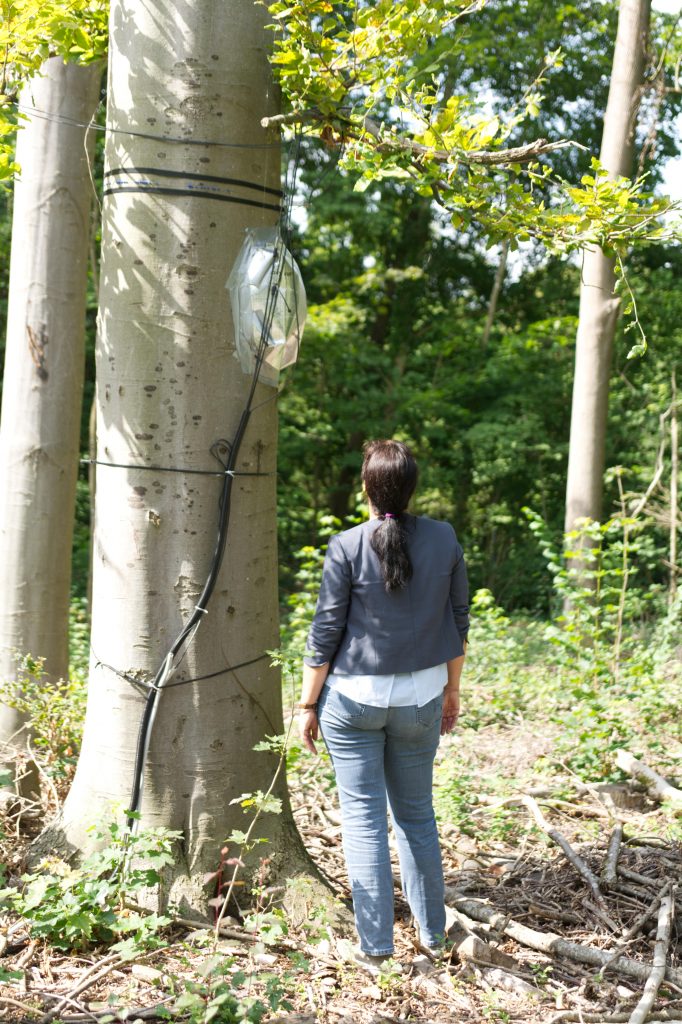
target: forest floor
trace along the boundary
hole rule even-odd
[[[682,965],[679,959],[682,911],[674,906],[675,885],[682,877],[680,809],[652,798],[642,784],[631,779],[619,783],[587,785],[551,758],[559,738],[556,725],[535,732],[523,721],[461,728],[442,743],[437,762],[436,788],[451,926],[446,956],[436,963],[418,947],[396,879],[396,965],[374,978],[349,960],[349,940],[329,933],[322,911],[259,934],[228,920],[216,945],[211,930],[193,931],[179,924],[164,931],[165,946],[125,961],[105,947],[67,954],[30,935],[23,921],[6,914],[0,928],[1,967],[19,973],[0,987],[0,1021],[33,1022],[143,1021],[166,1016],[199,1024],[259,1020],[258,1010],[235,1009],[227,994],[239,1001],[257,995],[268,1008],[262,1019],[300,1024],[393,1024],[398,1021],[433,1022],[609,1022],[682,1020]],[[298,754],[289,773],[295,819],[310,854],[344,899],[348,898],[335,793],[328,759]],[[28,835],[11,818],[5,825],[7,840],[18,854]],[[651,993],[650,1009],[632,1016],[645,990]],[[650,977],[657,962],[668,972],[657,984]],[[603,881],[611,849],[611,880]]]

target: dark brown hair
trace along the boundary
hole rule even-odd
[[[367,495],[381,522],[372,534],[371,545],[379,559],[386,590],[391,592],[405,587],[412,574],[412,568],[407,545],[407,536],[403,514],[415,489],[418,475],[417,464],[408,446],[402,442],[393,440],[378,440],[365,443],[362,471],[362,481]]]

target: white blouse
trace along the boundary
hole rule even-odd
[[[359,703],[380,707],[422,706],[441,694],[447,682],[447,665],[443,663],[432,667],[405,673],[382,675],[353,675],[330,672],[325,682],[329,687],[338,689],[340,693]]]

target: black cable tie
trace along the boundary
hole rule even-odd
[[[228,666],[218,671],[200,676],[194,677],[184,680],[180,680],[166,684],[164,689],[212,679],[224,674],[235,671],[238,669],[249,666],[269,657],[268,653],[264,653],[256,657],[242,662],[232,666]]]
[[[281,208],[277,205],[236,196],[232,196],[200,189],[187,188],[183,189],[167,188],[158,186],[138,184],[134,186],[126,186],[108,187],[103,190],[103,196],[121,193],[148,194],[170,196],[192,196],[226,202],[279,212]]]
[[[280,197],[284,194],[281,189],[273,188],[254,182],[241,179],[229,178],[206,174],[160,168],[131,166],[114,168],[105,172],[104,178],[119,175],[151,175],[161,177],[199,181],[218,184],[239,186]]]
[[[107,669],[119,678],[134,686],[142,687],[148,690],[152,689],[154,685],[145,680],[135,679],[98,658],[91,645],[90,649],[93,655],[95,668],[101,667]]]
[[[163,143],[176,143],[191,146],[202,146],[212,148],[245,149],[267,149],[276,148],[282,145],[281,140],[270,143],[247,143],[225,142],[217,140],[205,140],[167,136],[161,136],[151,133],[142,132],[131,129],[117,128],[92,121],[82,121],[18,103],[13,103],[18,112],[73,127],[77,127],[106,132],[112,134],[128,135]]]
[[[271,472],[249,471],[242,471],[225,469],[221,471],[196,469],[183,467],[163,467],[154,465],[126,464],[113,463],[103,460],[82,458],[78,461],[83,465],[97,465],[134,470],[142,470],[158,472],[167,472],[222,477],[229,475],[233,477],[240,476],[272,476]]]
[[[223,675],[254,664],[268,657],[268,653],[264,653],[256,657],[231,666],[227,666],[214,672],[168,683],[162,687],[148,681],[134,679],[125,673],[102,661],[95,656],[95,667],[102,667],[110,671],[119,678],[134,686],[143,687],[147,690],[161,692],[170,688],[213,679]],[[204,609],[197,609],[204,612]]]

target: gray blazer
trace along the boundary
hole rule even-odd
[[[449,523],[404,514],[413,573],[405,589],[386,593],[378,559],[370,544],[371,536],[381,520],[371,520],[331,538],[327,550],[316,611],[308,638],[306,664],[316,667],[329,662],[332,670],[346,674],[388,674],[413,671],[438,665],[462,654],[469,626],[467,574],[462,549]]]

